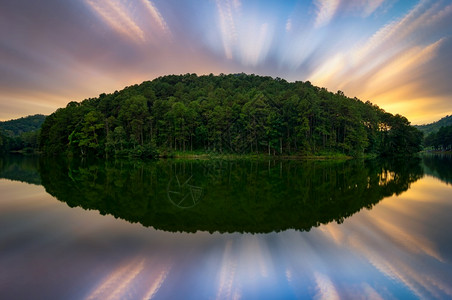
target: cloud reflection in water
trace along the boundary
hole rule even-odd
[[[1,200],[0,205],[0,297],[6,299],[18,298],[101,299],[157,299],[180,298],[188,299],[313,298],[323,299],[354,298],[386,299],[391,298],[452,298],[452,246],[450,213],[452,209],[451,186],[427,176],[412,184],[410,191],[385,199],[370,210],[362,210],[340,224],[332,223],[304,232],[290,230],[279,233],[261,234],[210,234],[203,232],[193,234],[161,232],[107,216],[100,217],[97,211],[86,211],[79,208],[70,208],[50,196],[39,186],[5,180],[0,181]]]

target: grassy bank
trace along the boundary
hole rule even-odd
[[[182,152],[174,151],[176,152],[166,153],[162,155],[159,155],[159,158],[174,158],[197,159],[224,159],[228,160],[237,159],[287,159],[310,160],[346,160],[354,158],[341,153],[324,153],[304,155],[296,154],[298,155],[271,155],[260,153],[245,154],[223,153],[211,152],[189,151]]]

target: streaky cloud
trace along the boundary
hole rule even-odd
[[[118,33],[137,43],[147,43],[163,36],[170,37],[171,33],[166,22],[154,4],[148,0],[141,0],[138,2],[125,2],[114,0],[110,1],[98,0],[85,0],[89,7],[111,28]],[[159,29],[155,31],[154,26]],[[153,20],[153,24],[149,22]]]
[[[231,5],[232,3],[228,0],[224,1],[218,0],[216,2],[218,11],[220,28],[221,35],[225,54],[226,58],[231,59],[233,58],[232,48],[235,43],[237,39],[237,35],[234,17],[233,14],[233,9],[237,9],[237,7]]]
[[[340,298],[338,293],[332,281],[325,275],[315,271],[314,275],[317,286],[317,293],[315,298],[317,299],[326,300],[339,300]]]
[[[423,86],[424,78],[415,75],[427,67],[440,52],[439,50],[445,41],[444,37],[435,38],[432,34],[441,22],[452,15],[452,9],[451,5],[444,7],[437,3],[422,1],[416,5],[402,17],[397,20],[388,23],[379,29],[363,43],[357,43],[352,47],[344,48],[333,53],[324,61],[314,67],[312,72],[307,77],[316,84],[334,89],[343,90],[348,94],[357,95],[361,98],[370,99],[386,108],[394,104],[394,99],[402,102],[419,93]],[[394,98],[394,93],[404,86],[405,95],[401,98]],[[409,104],[394,110],[403,114],[409,111]]]
[[[147,0],[141,0],[141,2],[153,18],[155,20],[162,31],[168,34],[170,34],[168,27],[168,26],[159,11],[151,1]]]
[[[371,15],[373,13],[382,5],[385,0],[368,0],[364,2],[366,4],[363,11],[363,17],[367,17]]]
[[[223,45],[224,54],[227,59],[238,61],[245,66],[256,66],[264,61],[271,47],[273,34],[274,25],[267,22],[262,21],[259,17],[252,13],[243,11],[242,3],[230,0],[224,1],[216,0],[218,16],[219,29]]]
[[[172,2],[152,0],[87,0],[64,3],[54,0],[44,0],[36,4],[24,5],[21,1],[5,0],[0,5],[0,80],[2,108],[2,119],[30,112],[30,106],[6,104],[12,94],[18,103],[23,99],[33,101],[38,113],[48,113],[69,102],[120,89],[124,86],[168,74],[195,73],[203,74],[244,72],[281,77],[290,80],[307,80],[331,90],[342,90],[347,95],[370,101],[393,113],[403,114],[416,123],[433,121],[443,115],[452,113],[452,104],[449,100],[452,89],[450,84],[451,70],[452,3],[447,0],[398,1],[390,0],[326,0],[265,2],[230,0]]]
[[[338,9],[340,2],[340,0],[316,0],[314,3],[317,8],[317,15],[315,21],[315,27],[320,27],[328,25],[335,15]]]
[[[86,0],[86,2],[110,27],[119,33],[128,37],[133,40],[143,42],[145,39],[145,35],[143,31],[137,24],[130,15],[126,13],[127,9],[117,1]]]

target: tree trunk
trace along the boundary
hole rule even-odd
[[[280,154],[282,154],[283,150],[282,137],[280,137]]]

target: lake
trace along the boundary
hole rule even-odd
[[[49,159],[33,157],[9,156],[0,158],[0,299],[395,299],[452,299],[452,156],[426,155],[418,158],[368,161],[217,160],[102,161]]]

